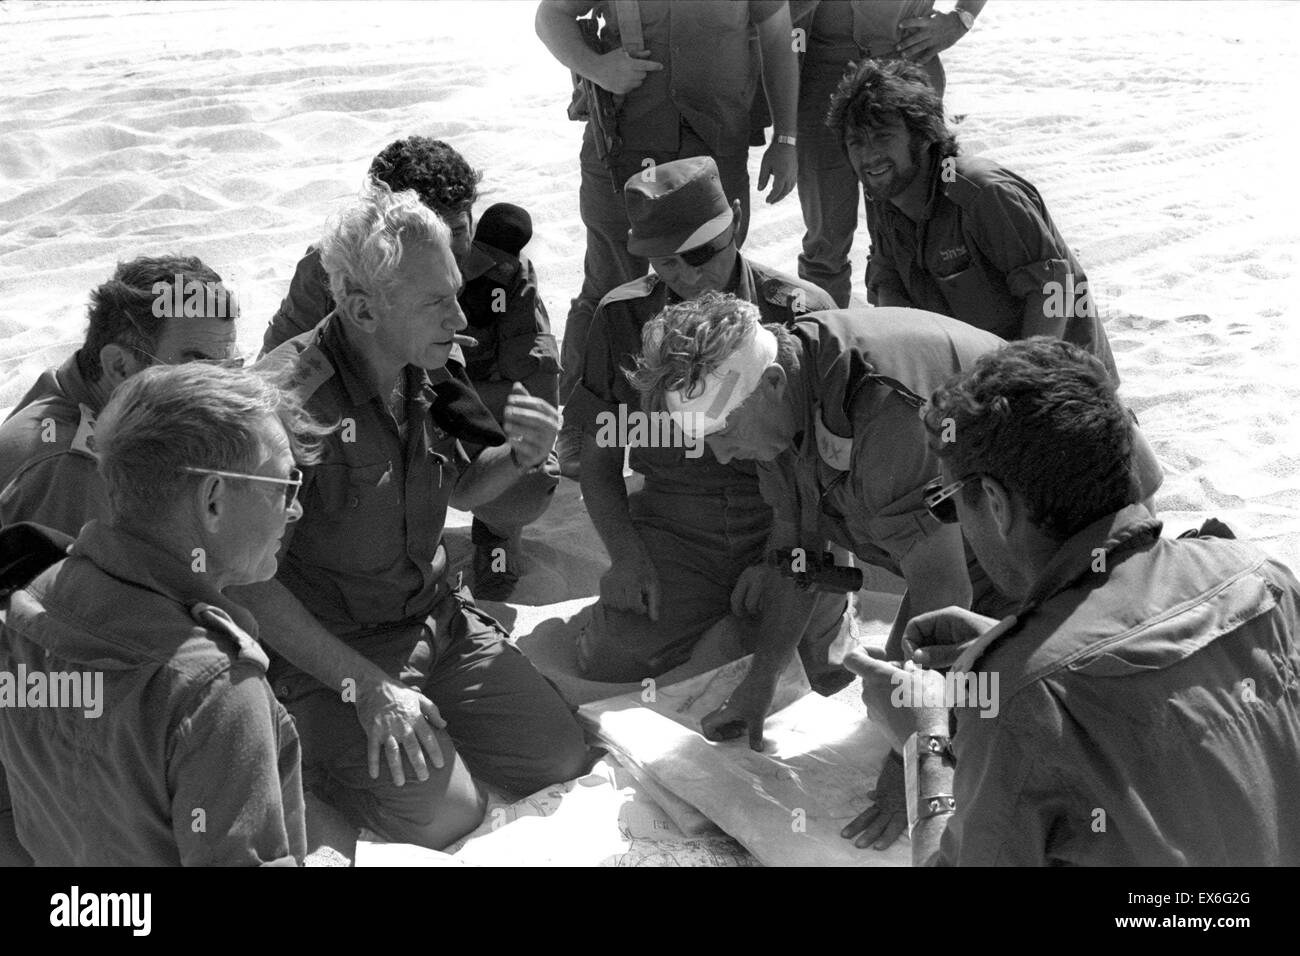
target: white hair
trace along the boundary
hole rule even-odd
[[[443,248],[450,248],[451,230],[440,217],[422,202],[414,189],[394,193],[384,182],[371,181],[362,191],[359,197],[342,210],[332,219],[320,244],[322,263],[329,277],[331,292],[336,302],[353,292],[387,296],[403,256],[404,242],[430,243]]]

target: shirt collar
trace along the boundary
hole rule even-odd
[[[1094,571],[1099,556],[1108,557],[1131,550],[1159,537],[1163,524],[1140,504],[1132,504],[1102,518],[1086,527],[1066,541],[1052,557],[1032,586],[1028,595],[1015,612],[988,630],[963,652],[953,666],[954,671],[969,671],[989,648],[1014,630],[1036,607],[1069,588]],[[1114,562],[1104,561],[1102,567],[1108,567]]]
[[[736,297],[753,303],[757,305],[758,301],[751,267],[737,250],[735,265],[732,278],[726,291],[732,292]]]
[[[256,620],[251,613],[231,600],[211,585],[204,574],[193,571],[190,565],[151,542],[127,530],[115,527],[96,519],[87,523],[69,550],[70,555],[83,557],[113,577],[157,593],[182,605],[188,613],[197,603],[206,603],[224,610],[242,629],[255,638],[258,632]]]
[[[387,398],[370,379],[363,364],[358,360],[344,335],[341,317],[336,313],[331,313],[320,324],[318,341],[327,353],[353,406],[364,405],[377,398],[383,403]],[[420,396],[430,385],[430,377],[427,370],[408,366],[403,370],[406,376],[405,385],[408,396]]]
[[[1131,550],[1159,537],[1163,523],[1140,504],[1132,504],[1093,522],[1062,544],[1035,581],[1017,614],[1043,603],[1071,586],[1084,576],[1093,573],[1098,558],[1103,555],[1107,557]]]
[[[926,199],[921,219],[922,222],[927,222],[933,218],[935,206],[940,196],[944,194],[942,188],[943,157],[939,156],[939,148],[937,144],[932,144],[928,151],[929,157],[932,167],[932,172]]]
[[[464,262],[459,265],[463,283],[467,283],[484,275],[496,265],[497,261],[491,254],[487,252],[476,241],[471,243]]]
[[[86,405],[97,415],[102,411],[103,405],[96,393],[85,380],[78,364],[79,350],[67,358],[56,371],[56,383],[69,400],[79,405]]]

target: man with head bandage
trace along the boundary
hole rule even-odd
[[[751,305],[766,323],[791,324],[802,311],[832,308],[833,302],[821,289],[745,259],[734,246],[738,208],[728,202],[712,158],[697,157],[663,164],[631,177],[623,189],[631,224],[628,246],[651,262],[653,273],[615,289],[601,301],[587,339],[579,382],[565,409],[565,420],[583,433],[580,482],[590,516],[612,560],[601,582],[601,596],[578,640],[579,663],[586,678],[608,681],[633,681],[661,674],[688,660],[703,634],[732,611],[736,585],[746,569],[762,560],[773,513],[760,494],[754,464],[743,460],[721,465],[702,443],[669,414],[647,417],[627,376],[641,350],[642,327],[665,307],[708,291],[727,291]],[[841,628],[843,614],[828,606],[809,630],[829,645]],[[645,478],[644,488],[629,493],[622,474],[625,448],[630,448],[630,466]],[[817,684],[820,660],[809,660],[810,678]],[[731,391],[753,385],[738,378]]]
[[[665,309],[644,331],[642,354],[633,378],[646,410],[674,413],[724,464],[743,458],[756,463],[761,492],[775,512],[767,548],[797,556],[821,555],[827,539],[851,551],[862,561],[902,576],[908,586],[887,648],[897,660],[902,627],[915,614],[952,605],[971,607],[972,583],[960,531],[935,519],[925,508],[924,487],[942,472],[918,413],[923,397],[1002,342],[994,335],[947,317],[915,310],[878,308],[867,312],[827,311],[803,315],[789,327],[763,323],[757,308],[732,296],[712,294]],[[704,730],[715,740],[747,735],[752,748],[762,748],[762,729],[778,675],[821,606],[844,597],[796,587],[796,580],[771,564],[757,562],[743,573],[736,589],[737,603],[756,619],[754,665],[727,703],[704,719]],[[907,821],[882,803],[859,845],[892,843]],[[976,607],[986,607],[992,589],[976,587]],[[893,787],[882,775],[879,794]]]

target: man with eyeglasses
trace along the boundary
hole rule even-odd
[[[641,350],[642,327],[665,307],[709,291],[726,291],[754,304],[765,321],[787,326],[802,312],[834,307],[827,294],[814,286],[746,259],[736,248],[735,235],[740,212],[737,202],[729,204],[712,157],[696,157],[660,164],[650,176],[634,174],[623,188],[631,228],[626,242],[634,254],[648,258],[653,271],[608,293],[597,308],[588,337],[579,381],[565,410],[565,420],[582,431],[581,487],[588,510],[612,563],[601,582],[600,598],[578,640],[578,661],[586,678],[605,681],[630,681],[658,675],[686,661],[701,636],[735,607],[740,610],[738,585],[747,569],[761,561],[771,522],[771,509],[761,498],[754,466],[748,462],[719,463],[706,448],[656,441],[608,426],[640,417],[639,398],[626,377]],[[837,635],[843,614],[828,604],[812,632],[826,644]],[[632,468],[646,478],[644,488],[629,494],[621,471],[627,444]],[[822,676],[810,660],[814,681]]]
[[[99,466],[110,504],[104,516],[87,522],[74,541],[56,531],[23,522],[0,531],[0,594],[12,596],[0,604],[0,674],[23,674],[29,706],[0,706],[0,756],[8,769],[17,834],[38,866],[293,865],[307,853],[298,734],[266,680],[267,658],[258,641],[258,621],[227,594],[228,589],[273,577],[282,533],[302,514],[295,495],[301,480],[295,461],[309,462],[323,428],[306,417],[292,396],[253,372],[191,364],[146,369],[116,389],[98,421]],[[47,675],[51,695],[33,707],[29,689],[34,675]],[[80,695],[56,696],[54,687],[79,687]]]
[[[110,279],[92,292],[85,343],[58,368],[44,371],[0,426],[0,528],[27,520],[75,537],[87,521],[108,516],[108,502],[104,485],[96,469],[95,442],[96,419],[118,386],[148,366],[196,361],[231,361],[235,351],[237,304],[222,284],[221,276],[194,256],[140,257],[118,265]],[[16,842],[0,766],[0,864],[25,862],[28,856]]]
[[[86,521],[107,515],[107,502],[94,457],[96,418],[117,387],[147,366],[195,361],[231,361],[235,353],[237,306],[217,273],[195,256],[141,257],[118,265],[110,279],[92,292],[85,343],[58,368],[45,371],[0,427],[0,527],[20,521],[36,522],[74,537]]]
[[[1074,345],[1037,336],[985,355],[934,393],[923,421],[943,473],[927,497],[932,513],[960,528],[991,580],[1015,602],[1002,621],[954,606],[918,615],[904,631],[907,662],[854,652],[846,662],[861,676],[869,712],[906,752],[914,865],[1260,866],[1300,864],[1300,707],[1296,679],[1300,671],[1300,584],[1290,570],[1211,520],[1197,534],[1161,538],[1161,522],[1133,500],[1136,472],[1130,419],[1102,362]]]
[[[368,827],[388,839],[440,849],[478,826],[486,801],[480,783],[523,795],[582,774],[589,762],[583,734],[568,706],[449,571],[441,535],[448,506],[469,510],[502,494],[521,477],[545,467],[560,420],[555,407],[515,383],[499,428],[458,364],[447,361],[467,321],[457,301],[462,284],[447,224],[411,189],[396,193],[374,181],[331,222],[320,248],[336,309],[315,328],[284,343],[261,361],[278,371],[317,419],[338,424],[320,463],[304,470],[303,517],[286,537],[277,579],[240,590],[238,597],[256,614],[278,655],[270,673],[277,695],[295,717],[303,740],[304,779],[312,792],[342,812],[355,827]]]
[[[668,308],[646,325],[634,380],[646,410],[676,413],[725,465],[737,459],[755,461],[761,493],[775,512],[767,548],[783,555],[781,568],[767,561],[746,570],[745,604],[757,618],[754,666],[729,700],[702,723],[713,740],[747,736],[751,747],[761,750],[763,725],[778,677],[821,606],[840,596],[798,587],[795,573],[823,553],[827,539],[905,580],[906,588],[886,649],[897,660],[903,627],[912,615],[952,605],[982,609],[992,590],[973,587],[959,529],[936,520],[926,509],[923,490],[940,471],[940,460],[929,445],[917,410],[940,383],[1003,343],[995,336],[950,318],[915,310],[880,308],[864,313],[826,311],[803,315],[789,326],[765,322],[759,309],[733,295],[710,294]],[[890,760],[876,786],[877,803],[849,827],[859,846],[892,844],[905,825],[900,762]]]

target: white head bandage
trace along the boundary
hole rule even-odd
[[[700,438],[725,428],[728,416],[754,392],[764,371],[777,359],[777,339],[771,331],[755,323],[753,333],[745,337],[738,348],[730,355],[694,389],[695,394],[688,397],[684,389],[665,393],[666,407],[689,436]]]

